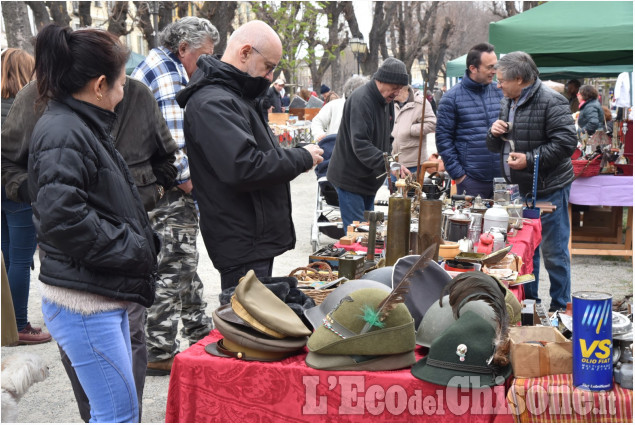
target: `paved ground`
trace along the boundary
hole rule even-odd
[[[50,377],[43,382],[33,386],[22,400],[20,406],[19,423],[64,423],[81,422],[70,385],[59,358],[59,354],[55,343],[51,342],[44,345],[12,347],[2,347],[1,353],[3,357],[24,352],[33,352],[43,357],[50,367]],[[600,290],[612,293],[616,299],[633,293],[633,272],[632,261],[613,257],[574,256],[572,270],[573,291],[582,290]],[[274,275],[287,275],[293,268],[306,264],[311,253],[310,228],[313,218],[316,187],[315,176],[313,172],[303,174],[292,182],[293,214],[298,239],[296,249],[279,257],[274,264]],[[165,419],[165,414],[169,377],[147,377],[143,405],[143,422],[162,423]],[[207,312],[209,316],[218,305],[218,294],[220,290],[220,278],[207,256],[202,240],[199,238],[198,246],[201,251],[199,269],[199,274],[205,285],[205,297],[208,303]],[[43,322],[40,307],[40,298],[37,280],[39,265],[36,254],[36,269],[32,276],[32,282],[29,306],[29,319],[33,325],[42,326]],[[542,299],[548,303],[548,282],[544,272],[540,282]],[[185,350],[186,346],[182,344],[180,349]]]

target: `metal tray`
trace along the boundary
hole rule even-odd
[[[510,251],[513,245],[509,245],[504,248],[494,252],[490,254],[479,253],[465,252],[460,252],[456,257],[455,255],[455,260],[474,263],[479,263],[483,265],[489,266],[497,263],[503,259]]]

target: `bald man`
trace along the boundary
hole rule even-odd
[[[224,54],[220,60],[210,55],[202,55],[197,62],[198,68],[187,87],[177,95],[177,102],[185,109],[184,130],[192,181],[197,190],[200,212],[200,228],[207,250],[216,269],[220,272],[222,290],[232,287],[252,268],[259,277],[271,276],[274,258],[295,246],[296,239],[291,213],[290,181],[322,161],[322,150],[315,144],[300,148],[282,149],[270,130],[263,111],[256,100],[265,95],[282,54],[281,40],[274,30],[263,21],[251,21],[235,31],[230,38]]]

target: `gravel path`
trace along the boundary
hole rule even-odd
[[[2,357],[29,351],[37,354],[44,358],[50,369],[50,377],[43,382],[35,385],[25,395],[20,404],[19,423],[66,423],[81,422],[69,381],[62,366],[56,344],[52,342],[34,346],[2,347],[1,351]],[[633,294],[633,260],[614,257],[584,256],[574,256],[572,264],[572,291],[585,290],[600,290],[612,293],[615,298],[620,298],[627,294]],[[276,259],[274,266],[274,275],[287,275],[293,268],[306,264],[311,253],[310,230],[314,211],[316,184],[314,172],[302,174],[292,182],[293,215],[296,227],[297,239],[296,248]],[[164,423],[169,377],[147,377],[143,402],[143,422]],[[218,306],[218,294],[220,290],[220,278],[207,255],[201,237],[197,242],[200,252],[199,274],[205,285],[205,298],[208,304],[207,313],[211,316],[212,311]],[[40,306],[40,297],[37,279],[39,268],[38,256],[35,254],[36,270],[32,275],[29,308],[29,319],[34,326],[44,326]],[[546,273],[542,273],[541,284],[541,296],[545,303],[549,303],[548,292],[548,283]],[[186,346],[182,343],[181,350],[186,350]]]

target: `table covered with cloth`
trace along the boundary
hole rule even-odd
[[[517,231],[516,235],[512,237],[508,237],[508,244],[512,245],[511,251],[522,258],[523,264],[519,273],[520,275],[533,273],[533,258],[534,252],[541,242],[541,224],[540,220],[535,219],[524,219],[523,227]],[[366,248],[358,243],[351,245],[342,245],[337,243],[333,245],[338,248],[343,248],[360,252],[366,252]],[[523,285],[516,285],[509,288],[520,301],[524,300],[524,290]],[[380,254],[382,250],[377,250],[376,253]]]
[[[207,344],[214,343],[222,337],[216,329],[205,338],[176,356],[171,373],[167,403],[166,422],[425,422],[509,422],[513,420],[505,398],[506,390],[505,385],[486,389],[448,388],[419,380],[412,375],[409,368],[395,371],[368,372],[358,371],[323,371],[310,368],[305,364],[306,351],[278,362],[249,362],[231,358],[214,357],[203,350]],[[417,359],[421,358],[423,348],[417,347]]]
[[[571,374],[561,374],[532,378],[515,378],[506,396],[516,422],[531,423],[551,423],[555,422],[574,423],[596,423],[633,422],[633,391],[623,388],[616,384],[612,391],[601,391],[597,392],[582,390],[573,387],[573,379]]]
[[[598,175],[592,177],[578,178],[572,182],[569,199],[569,203],[580,205],[614,206],[633,207],[633,176]]]

